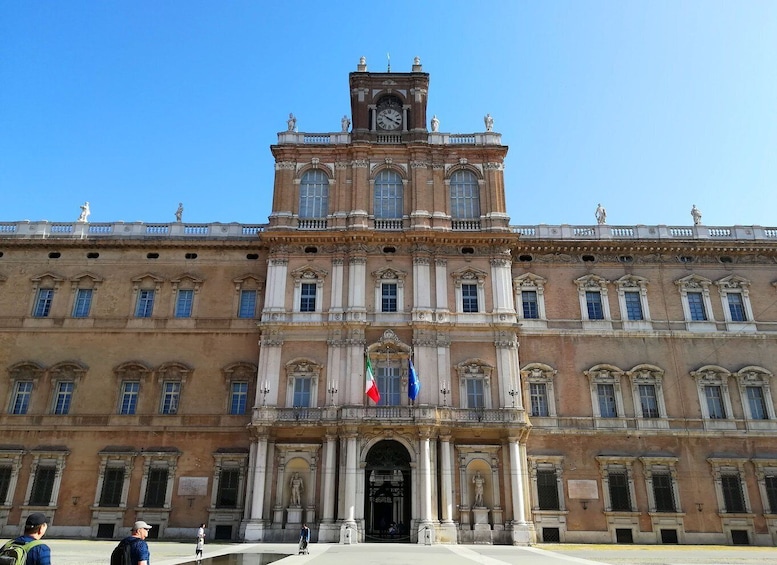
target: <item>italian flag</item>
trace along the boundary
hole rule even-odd
[[[370,360],[369,355],[366,355],[366,377],[365,394],[377,404],[380,399],[380,394],[375,380],[372,366]]]

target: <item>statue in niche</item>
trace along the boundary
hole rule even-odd
[[[702,212],[694,205],[692,206],[691,213],[693,220],[693,224],[696,226],[701,225]]]
[[[485,507],[484,500],[484,488],[485,480],[481,474],[478,470],[472,480],[472,482],[474,485],[474,500],[473,507],[477,508],[480,507]]]
[[[607,217],[606,209],[599,203],[597,207],[595,212],[595,216],[598,224],[603,226],[606,222],[606,215]]]
[[[291,507],[301,507],[301,496],[304,489],[304,485],[303,480],[300,476],[296,471],[292,476],[289,483],[291,491],[290,504]]]
[[[90,209],[88,200],[82,205],[80,207],[81,212],[77,221],[80,222],[87,222],[90,214]]]

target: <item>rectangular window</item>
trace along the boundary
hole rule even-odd
[[[140,383],[136,381],[128,381],[123,383],[122,384],[122,389],[119,410],[119,414],[132,415],[136,413],[138,400]]]
[[[749,407],[750,411],[750,415],[752,419],[759,419],[763,420],[768,419],[768,414],[764,395],[763,388],[759,386],[747,386],[746,388]]]
[[[74,388],[74,383],[70,381],[60,381],[57,385],[54,407],[53,408],[53,413],[59,415],[68,415]]]
[[[33,387],[33,381],[18,381],[15,386],[14,397],[11,406],[11,414],[21,415],[26,414],[29,408]]]
[[[36,300],[33,312],[33,317],[48,317],[50,313],[52,301],[53,301],[54,289],[38,289]]]
[[[554,470],[537,470],[537,477],[538,505],[540,510],[560,510],[556,471]]]
[[[151,317],[153,310],[155,290],[140,290],[138,294],[135,313],[135,317],[142,318],[147,318]]]
[[[316,293],[317,283],[301,283],[300,312],[316,312]]]
[[[245,414],[247,405],[248,382],[233,382],[231,386],[230,409],[230,414],[237,415]]]
[[[100,506],[105,507],[119,507],[121,503],[121,499],[124,481],[124,477],[125,471],[123,467],[108,467],[105,471],[100,499]]]
[[[601,417],[606,418],[613,418],[617,417],[617,409],[615,396],[614,385],[610,384],[597,384],[597,392],[600,414]]]
[[[549,411],[547,393],[547,388],[545,383],[530,383],[530,392],[531,416],[542,417],[549,416]]]
[[[481,409],[485,407],[484,383],[482,379],[476,378],[466,379],[467,407],[471,409]]]
[[[611,507],[615,511],[631,511],[631,506],[629,492],[629,486],[627,472],[608,472]]]
[[[586,300],[588,316],[588,320],[603,320],[604,316],[601,293],[598,291],[586,291]]]
[[[723,493],[724,503],[726,513],[742,513],[746,512],[744,498],[741,486],[741,480],[739,474],[721,474],[721,485]]]
[[[12,470],[11,466],[4,465],[0,467],[0,505],[5,505],[6,500],[9,492],[10,484],[11,480]]]
[[[172,415],[176,414],[178,410],[181,383],[176,381],[177,382],[167,382],[163,383],[162,400],[161,413]]]
[[[476,313],[479,311],[478,307],[477,284],[462,284],[462,296],[463,300],[462,309],[463,313]]]
[[[742,295],[739,293],[728,293],[727,296],[729,309],[732,321],[737,322],[742,322],[747,321]]]
[[[236,508],[238,504],[238,498],[240,474],[239,469],[222,469],[219,474],[219,483],[217,497],[216,506],[220,508]]]
[[[151,468],[148,473],[147,488],[144,502],[144,506],[150,508],[163,508],[165,504],[166,493],[168,478],[168,468]]]
[[[523,311],[523,319],[539,319],[539,312],[537,295],[537,291],[522,291],[521,295]]]
[[[624,296],[627,314],[627,319],[631,321],[639,321],[644,319],[640,293],[635,291],[629,291],[624,293]]]
[[[381,287],[381,312],[397,312],[397,284],[393,283],[384,283]]]
[[[182,289],[177,292],[175,311],[174,316],[177,318],[190,318],[192,314],[194,290],[190,289]]]
[[[89,316],[93,293],[93,289],[77,289],[73,309],[73,318],[85,318]]]
[[[643,418],[659,418],[659,413],[656,392],[655,385],[647,384],[638,386]]]
[[[715,385],[713,386],[705,386],[705,393],[709,415],[709,419],[725,419],[726,417],[725,408],[722,395],[722,390],[720,386]]]
[[[311,391],[312,379],[309,377],[298,377],[294,379],[293,402],[293,407],[309,407],[311,400]]]
[[[671,475],[667,472],[654,472],[652,476],[653,493],[657,512],[676,512]]]
[[[395,367],[377,367],[376,377],[380,398],[379,405],[396,406],[401,404],[401,378],[399,368]]]
[[[238,318],[254,318],[255,316],[257,300],[257,290],[241,290],[238,313]]]
[[[765,485],[768,503],[769,505],[769,512],[773,514],[777,514],[777,475],[765,476]]]
[[[706,321],[707,319],[706,311],[704,305],[702,293],[698,292],[688,292],[687,297],[688,305],[692,321]]]
[[[40,465],[36,470],[29,502],[30,506],[47,506],[50,504],[56,475],[56,467],[52,465]]]

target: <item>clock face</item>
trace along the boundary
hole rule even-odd
[[[377,123],[379,127],[385,130],[395,130],[401,125],[402,117],[399,111],[393,108],[387,108],[380,111],[377,116]]]

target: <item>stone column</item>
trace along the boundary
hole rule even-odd
[[[250,521],[246,524],[245,537],[245,541],[262,541],[264,529],[263,517],[264,509],[264,498],[267,467],[268,438],[261,434],[256,440],[256,449],[255,466],[253,470],[253,486],[251,502]]]
[[[525,495],[523,485],[523,479],[524,469],[521,461],[519,440],[516,438],[509,438],[510,463],[511,467],[511,485],[514,523],[521,524],[525,524]]]
[[[322,518],[324,522],[334,522],[335,484],[336,458],[336,446],[337,436],[333,433],[327,433],[326,438],[326,450],[325,463],[323,471],[323,490],[324,490]]]
[[[343,519],[340,531],[340,543],[347,544],[353,544],[358,543],[358,528],[355,519],[356,490],[357,486],[357,437],[355,432],[350,432],[346,437],[346,460],[344,498]]]
[[[453,511],[453,487],[450,448],[450,435],[442,435],[440,439],[441,471],[441,493],[442,519],[443,523],[452,523]]]

